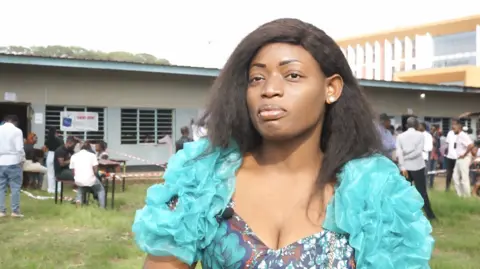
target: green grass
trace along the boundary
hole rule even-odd
[[[134,245],[132,235],[130,230],[135,210],[142,207],[147,185],[133,185],[128,187],[125,193],[118,192],[116,203],[116,209],[104,211],[93,206],[78,208],[67,203],[62,205],[54,205],[52,200],[40,201],[22,195],[22,211],[27,216],[23,219],[13,219],[9,217],[0,219],[0,269],[65,269],[69,268],[108,269],[130,269],[141,268],[144,256]],[[453,193],[433,192],[430,197],[439,221],[433,223],[436,246],[431,264],[433,269],[459,269],[480,268],[480,200],[474,199],[459,199]]]

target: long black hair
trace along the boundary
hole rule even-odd
[[[210,99],[205,112],[199,122],[206,122],[207,126],[209,139],[213,147],[227,147],[231,138],[236,141],[242,153],[251,152],[260,146],[262,139],[258,131],[254,128],[247,108],[246,93],[248,86],[248,72],[252,59],[263,46],[273,43],[285,43],[302,46],[315,58],[326,77],[338,74],[343,78],[344,85],[341,97],[334,103],[330,105],[322,103],[318,106],[326,106],[321,137],[320,147],[324,155],[322,167],[317,180],[318,191],[322,191],[327,184],[336,182],[338,174],[347,161],[354,159],[368,156],[380,151],[381,147],[379,136],[374,121],[374,115],[367,99],[352,72],[346,59],[341,50],[334,40],[323,31],[312,25],[296,19],[279,19],[263,25],[244,38],[234,51],[212,86]]]

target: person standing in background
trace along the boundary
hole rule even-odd
[[[45,142],[45,146],[47,153],[46,165],[47,167],[48,189],[48,193],[55,193],[55,185],[56,187],[55,174],[54,157],[56,149],[57,149],[64,144],[63,140],[58,136],[56,127],[50,127],[49,130],[46,141]]]
[[[431,134],[427,131],[427,127],[425,123],[421,122],[422,123],[419,123],[418,131],[419,131],[423,134],[424,138],[424,146],[422,155],[425,162],[425,176],[428,177],[428,172],[431,170],[429,169],[430,165],[429,164],[431,156],[430,156],[433,149],[433,138]]]
[[[435,171],[440,158],[440,148],[441,144],[440,137],[439,126],[435,124],[431,126],[431,134],[432,138],[433,146],[431,153],[431,157],[429,163],[429,171]],[[432,189],[434,185],[435,173],[434,175],[433,173],[428,175],[429,183],[429,188]]]
[[[454,148],[456,152],[457,158],[454,168],[453,173],[453,179],[455,188],[458,196],[463,197],[471,197],[470,176],[470,172],[469,174],[470,166],[472,161],[472,157],[471,153],[474,146],[473,141],[467,133],[462,130],[462,126],[461,122],[457,120],[453,126],[453,131],[456,135],[456,139],[454,144]]]
[[[446,149],[444,156],[445,167],[446,171],[446,191],[449,191],[450,189],[452,177],[455,165],[456,165],[457,156],[455,148],[455,145],[457,136],[453,130],[450,130],[447,135],[446,138],[445,143],[447,144]],[[452,119],[452,126],[453,126],[458,123],[461,123],[456,119]]]
[[[418,191],[421,195],[424,201],[424,210],[428,219],[435,219],[435,215],[431,207],[426,187],[425,166],[425,162],[423,154],[425,149],[424,144],[425,136],[421,132],[417,131],[419,125],[417,120],[414,116],[407,119],[407,130],[398,136],[397,139],[396,151],[400,169],[402,174],[409,181],[413,183]]]
[[[189,128],[186,126],[185,126],[181,128],[181,135],[182,135],[180,139],[175,142],[176,149],[176,153],[177,152],[183,148],[184,143],[191,142],[194,140],[191,138],[190,137]]]
[[[390,159],[392,159],[392,154],[396,147],[394,137],[390,129],[391,129],[391,122],[390,118],[387,114],[383,113],[380,116],[380,123],[378,127],[379,132],[382,139],[383,150],[383,154]]]
[[[0,217],[6,217],[6,212],[5,201],[8,185],[10,186],[11,194],[11,217],[23,217],[20,211],[20,192],[22,184],[22,169],[25,158],[23,134],[22,130],[17,127],[19,122],[18,117],[14,115],[5,116],[4,124],[0,126]]]

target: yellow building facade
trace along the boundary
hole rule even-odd
[[[480,15],[467,17],[405,28],[396,29],[391,31],[338,40],[337,42],[346,56],[354,74],[361,79],[367,79],[421,83],[454,85],[474,87],[480,87]]]

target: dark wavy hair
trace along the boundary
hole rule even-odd
[[[345,163],[353,159],[364,157],[380,152],[381,146],[379,135],[374,120],[374,115],[367,99],[352,72],[346,59],[341,50],[334,40],[323,31],[312,25],[296,19],[280,19],[262,25],[243,39],[234,51],[212,86],[209,102],[200,123],[206,123],[208,131],[208,137],[213,147],[227,147],[231,138],[236,141],[242,153],[251,152],[260,146],[262,142],[262,137],[254,127],[247,108],[246,93],[248,86],[248,72],[252,59],[263,46],[273,43],[285,43],[302,46],[306,50],[315,58],[326,77],[338,74],[343,78],[344,85],[341,97],[334,103],[330,105],[319,102],[318,106],[326,106],[321,137],[320,147],[324,155],[323,162],[316,182],[320,191],[328,184],[337,182],[337,175],[341,170]]]

